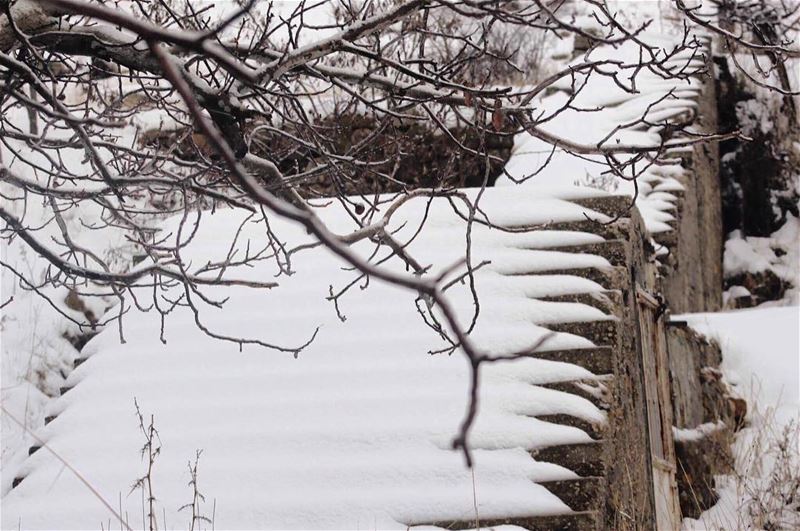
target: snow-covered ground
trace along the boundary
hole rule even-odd
[[[722,370],[728,382],[737,394],[748,401],[748,425],[736,435],[734,450],[736,474],[718,477],[720,501],[697,520],[685,519],[684,530],[771,529],[797,529],[800,523],[796,499],[790,498],[798,493],[800,478],[800,308],[795,306],[750,309],[710,314],[683,315],[695,329],[719,342],[723,355]],[[769,518],[775,527],[765,527]]]
[[[797,529],[800,525],[797,496],[800,492],[800,309],[798,295],[800,283],[800,220],[789,213],[784,224],[769,237],[742,237],[739,230],[730,234],[725,244],[724,267],[726,276],[770,271],[789,285],[783,299],[764,302],[756,308],[715,313],[682,316],[698,331],[720,342],[723,358],[722,373],[736,394],[748,401],[747,426],[737,434],[733,446],[735,473],[717,478],[719,502],[697,520],[685,520],[683,529]],[[728,299],[750,294],[743,286],[733,286],[724,294]]]

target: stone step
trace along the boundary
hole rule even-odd
[[[605,446],[603,441],[592,441],[587,443],[580,443],[547,447],[536,449],[530,451],[531,456],[538,461],[556,464],[570,470],[583,477],[605,476],[605,465],[604,460]]]
[[[565,231],[576,232],[580,232],[594,234],[602,237],[606,240],[627,239],[627,230],[623,230],[621,224],[617,223],[606,224],[590,219],[584,219],[577,221],[555,222],[528,228],[539,230]]]
[[[573,245],[542,246],[530,245],[521,245],[516,248],[530,250],[540,250],[580,254],[586,254],[597,255],[607,259],[612,265],[617,266],[626,264],[626,241],[619,239],[609,239],[604,241]]]
[[[586,380],[580,380],[576,381],[566,381],[541,384],[537,386],[576,395],[589,401],[600,409],[609,409],[609,403],[603,395],[603,389],[596,387],[603,386],[602,382],[590,382]],[[588,386],[592,386],[596,388],[596,392],[591,392],[585,388]]]
[[[629,276],[626,268],[621,266],[612,266],[603,268],[588,267],[582,268],[549,269],[525,271],[506,275],[511,276],[522,276],[545,275],[550,276],[559,275],[574,276],[590,280],[598,284],[607,290],[618,290],[626,288],[629,282]]]
[[[599,530],[601,517],[599,513],[592,511],[585,511],[565,514],[538,516],[527,516],[470,520],[446,521],[427,523],[418,523],[408,527],[411,531],[416,526],[431,526],[451,530],[470,530],[479,528],[483,530],[504,526],[514,526],[531,531],[594,531]]]
[[[64,336],[75,348],[79,353],[87,343],[100,332],[98,331],[91,331],[89,332],[81,333],[74,335],[66,335]]]
[[[608,346],[595,347],[561,350],[546,350],[533,352],[530,356],[537,359],[567,363],[573,364],[581,367],[597,375],[609,374],[613,373],[613,349]]]
[[[620,290],[611,290],[610,291],[577,293],[553,296],[541,297],[535,299],[547,302],[566,302],[582,304],[593,307],[607,314],[619,315],[619,309],[622,305],[622,295]]]
[[[665,161],[672,162],[678,162],[685,168],[691,168],[693,159],[694,151],[692,146],[682,146],[673,148],[666,149],[662,157]]]
[[[606,240],[602,242],[589,243],[581,245],[550,247],[545,249],[549,251],[566,252],[578,254],[589,254],[601,256],[609,261],[614,266],[622,266],[626,264],[627,260],[626,254],[627,252],[626,246],[627,242],[619,239],[613,240]]]
[[[540,482],[538,484],[546,488],[552,493],[557,496],[574,511],[588,511],[599,510],[604,504],[606,500],[606,490],[607,484],[606,477],[596,476],[575,479]]]
[[[672,248],[677,245],[677,240],[678,236],[676,231],[672,230],[655,234],[653,238],[657,244],[668,248]]]
[[[618,195],[614,196],[609,196],[571,200],[570,202],[601,213],[612,218],[616,218],[629,217],[629,212],[634,206],[632,198],[624,195]]]
[[[533,417],[542,421],[565,426],[575,427],[585,432],[594,439],[601,439],[604,434],[604,425],[598,425],[581,418],[566,414],[554,414],[550,415],[538,415]]]
[[[587,339],[597,345],[616,345],[619,328],[619,321],[610,319],[601,321],[584,321],[560,323],[555,323],[541,324],[548,329],[556,332],[573,334]]]

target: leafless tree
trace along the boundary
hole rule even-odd
[[[650,23],[628,28],[603,0],[587,0],[595,30],[587,30],[574,3],[557,0],[374,0],[334,2],[332,19],[316,23],[311,15],[321,2],[308,0],[281,11],[268,2],[241,1],[220,16],[206,3],[171,0],[136,0],[112,3],[81,0],[0,0],[0,140],[14,159],[1,161],[3,239],[20,238],[51,265],[43,278],[33,278],[3,261],[4,274],[16,275],[22,287],[42,293],[47,284],[117,299],[116,325],[124,342],[123,317],[130,305],[165,315],[178,305],[193,308],[198,326],[208,335],[241,345],[254,344],[296,354],[307,345],[275,345],[256,338],[224,336],[201,323],[196,304],[223,304],[204,295],[204,286],[223,285],[270,289],[281,280],[258,282],[236,278],[232,267],[273,259],[286,274],[303,254],[273,241],[264,250],[235,254],[233,241],[226,260],[196,266],[183,260],[181,252],[201,210],[227,208],[249,212],[269,229],[269,220],[279,216],[301,224],[317,241],[354,268],[354,277],[384,281],[419,294],[423,316],[435,307],[443,322],[429,321],[472,366],[471,406],[453,446],[468,455],[467,434],[475,416],[480,364],[499,359],[479,350],[458,322],[444,292],[455,277],[469,277],[480,265],[464,260],[442,271],[428,271],[387,228],[393,213],[412,197],[450,196],[470,224],[482,222],[479,205],[457,190],[459,186],[488,187],[504,163],[496,148],[523,130],[559,149],[581,156],[604,156],[610,174],[634,181],[643,167],[658,163],[668,148],[728,138],[737,132],[702,135],[673,123],[659,145],[626,145],[606,139],[591,145],[554,135],[542,127],[570,107],[590,76],[607,76],[626,92],[637,92],[636,76],[645,70],[665,79],[685,79],[698,74],[697,68],[675,68],[674,57],[701,57],[705,47],[688,29],[700,25],[745,48],[767,52],[775,68],[798,53],[791,45],[762,30],[757,41],[718,25],[716,19],[678,0],[676,7],[685,19],[685,29],[674,47],[654,47],[640,37]],[[102,212],[92,230],[121,230],[141,263],[131,269],[74,242],[65,215],[88,206]],[[569,38],[584,39],[588,49],[579,59],[556,71],[540,69],[542,42]],[[308,201],[318,197],[334,197],[361,228],[349,234],[334,234],[318,217]],[[434,135],[450,148],[444,160],[420,173],[414,151],[426,135]],[[367,240],[405,262],[408,273],[399,273],[352,251],[352,244]],[[536,99],[557,84],[567,83],[571,96],[562,109],[546,114],[537,108]],[[638,60],[595,59],[593,52],[599,45],[637,45]],[[120,141],[138,114],[160,115],[161,127],[138,131],[135,147]],[[158,235],[158,219],[179,215],[184,236],[172,245]],[[654,125],[646,113],[616,129],[635,129]],[[447,167],[480,168],[470,183]],[[45,206],[46,220],[25,215],[33,201]],[[151,287],[153,302],[139,301],[132,288]],[[183,289],[176,301],[163,295],[174,285]],[[40,237],[45,226],[57,227],[57,238]],[[334,303],[342,293],[331,290]]]

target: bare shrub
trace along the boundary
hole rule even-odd
[[[774,407],[763,410],[755,410],[750,413],[746,427],[728,442],[733,446],[733,463],[729,474],[717,477],[717,486],[720,499],[716,506],[701,516],[700,520],[705,528],[723,531],[759,529],[770,531],[799,529],[800,523],[800,418],[781,419]],[[690,523],[685,528],[693,529]]]
[[[213,520],[202,513],[201,505],[205,502],[205,497],[200,491],[198,485],[198,467],[199,461],[202,451],[197,449],[194,462],[189,461],[187,465],[190,476],[190,480],[188,484],[192,490],[192,501],[180,507],[178,511],[191,510],[190,531],[194,531],[196,526],[202,523],[208,523],[213,525]]]
[[[147,461],[147,469],[144,475],[134,481],[130,493],[140,488],[143,498],[143,527],[149,531],[157,531],[158,527],[155,504],[156,500],[153,488],[153,471],[155,462],[161,451],[161,442],[159,434],[154,424],[154,415],[150,416],[149,423],[145,424],[145,419],[135,398],[134,400],[140,431],[146,440],[140,451],[142,459]],[[145,506],[147,511],[145,524]]]

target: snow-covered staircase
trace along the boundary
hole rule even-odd
[[[636,271],[648,269],[642,224],[626,198],[577,189],[550,192],[549,198],[539,192],[504,188],[487,190],[482,206],[498,229],[475,226],[472,243],[476,261],[485,256],[494,260],[475,274],[479,291],[498,285],[503,290],[486,292],[481,300],[484,327],[475,332],[497,351],[553,331],[552,340],[523,360],[484,366],[487,398],[482,402],[473,448],[477,461],[478,517],[481,528],[506,523],[538,531],[539,529],[592,530],[615,525],[614,513],[634,514],[633,507],[646,502],[646,425],[641,407],[643,394],[634,318]],[[274,414],[266,397],[281,378],[292,378],[305,359],[306,380],[315,381],[315,364],[308,360],[320,359],[313,349],[294,362],[282,358],[225,351],[218,341],[182,344],[190,338],[203,339],[191,320],[184,324],[167,321],[172,332],[165,350],[142,335],[119,346],[113,331],[106,331],[85,346],[40,436],[58,452],[70,454],[69,440],[79,441],[80,452],[72,456],[85,474],[100,478],[102,485],[127,485],[137,466],[136,440],[128,453],[108,446],[99,430],[106,431],[91,420],[98,404],[113,412],[120,431],[128,428],[128,392],[153,408],[158,423],[159,411],[186,411],[172,420],[184,425],[182,442],[205,448],[208,488],[225,492],[228,460],[215,464],[219,451],[198,424],[180,421],[201,411],[207,425],[229,425],[244,436],[263,437],[257,424],[230,425],[243,404],[236,401],[233,390],[221,395],[208,383],[184,389],[182,395],[160,394],[150,381],[206,381],[205,372],[195,374],[193,367],[216,367],[209,375],[224,381],[235,379],[238,387],[247,388],[265,423]],[[414,344],[408,341],[425,333],[411,302],[402,302],[378,285],[353,295],[364,301],[365,317],[384,307],[390,312],[412,305],[405,328],[415,332],[397,336],[387,369],[406,357],[420,376],[436,387],[455,381],[451,408],[443,410],[444,417],[427,427],[421,412],[413,412],[415,437],[430,437],[447,445],[452,432],[441,432],[440,423],[457,421],[463,403],[463,380],[453,380],[456,357],[407,357]],[[88,522],[82,508],[87,497],[64,476],[50,488],[59,464],[45,448],[34,451],[14,482],[3,509],[15,509],[35,526],[49,521],[27,510],[39,506],[32,501],[57,496],[79,510],[66,512],[67,522]],[[469,504],[462,508],[444,499],[423,510],[425,504],[371,488],[381,501],[376,509],[387,507],[395,522],[408,526],[434,524],[451,529],[471,529],[477,526]],[[368,337],[358,338],[332,374],[324,364],[320,375],[327,383],[343,380],[336,393],[365,392],[364,381],[347,384],[349,378],[366,370],[379,377],[375,348],[387,348]],[[463,221],[452,222],[449,203],[435,203],[429,220],[429,232],[422,234],[415,250],[433,261],[449,264],[449,257],[438,258],[438,241],[454,241]],[[399,453],[390,474],[403,473],[410,465],[424,486],[430,474],[457,474],[470,484],[463,462],[446,448],[422,459],[420,468]],[[416,388],[399,387],[396,397],[390,382],[399,380],[392,368],[373,401],[358,405],[364,414],[375,415],[397,401],[416,400]],[[236,457],[263,471],[247,480],[254,496],[274,496],[275,464],[261,464],[258,457]],[[282,397],[285,410],[305,415],[304,404],[316,394],[311,388]],[[492,461],[524,449],[529,465],[522,461],[500,474],[493,472]],[[375,458],[395,454],[391,441],[397,438],[392,422],[385,435],[366,435],[364,441],[389,441],[376,450]],[[337,476],[350,477],[349,454],[332,453],[327,442],[316,451],[328,453],[337,464]],[[278,303],[280,308],[298,304],[308,287],[301,279]],[[303,465],[281,457],[280,431],[267,437],[282,467]],[[321,260],[308,278],[329,278],[339,267]],[[509,430],[491,419],[515,415],[527,434]],[[420,487],[434,500],[449,494],[454,479],[439,487]],[[280,507],[271,511],[257,527],[281,527]],[[307,320],[331,314],[331,309],[318,303],[307,306]],[[92,456],[112,452],[120,462],[97,468]],[[327,504],[304,506],[309,518],[325,517]],[[358,304],[344,305],[349,324],[361,318]],[[317,445],[315,425],[303,427],[307,444]],[[311,346],[321,353],[338,345],[321,338]],[[170,440],[169,449],[179,456],[188,451],[181,441]],[[493,401],[516,388],[509,404]],[[144,316],[128,321],[135,329],[144,325]],[[209,399],[209,409],[198,410],[191,405]],[[382,319],[371,324],[381,329],[394,323]],[[374,476],[390,472],[380,468],[364,471]],[[527,496],[521,486],[525,481],[533,488]],[[169,486],[163,496],[166,507],[170,498]],[[499,335],[513,342],[504,348]],[[509,505],[508,493],[520,497]],[[320,444],[330,436],[320,431]]]
[[[566,514],[485,520],[481,519],[480,527],[514,525],[534,531],[559,529],[584,531],[622,528],[612,514],[627,509],[614,504],[627,496],[626,502],[634,515],[635,503],[647,506],[648,474],[642,458],[647,452],[643,413],[620,396],[633,388],[643,396],[643,384],[631,367],[641,368],[640,350],[635,343],[637,323],[629,318],[635,311],[636,269],[653,269],[651,250],[637,212],[626,197],[611,196],[577,202],[616,221],[606,224],[585,220],[552,224],[544,230],[571,232],[592,232],[603,236],[604,241],[579,245],[551,247],[552,251],[598,255],[607,260],[609,266],[568,269],[551,269],[536,267],[532,271],[515,274],[543,278],[565,276],[585,278],[604,287],[603,291],[577,291],[542,297],[537,300],[552,302],[580,304],[596,308],[612,318],[586,321],[560,321],[540,323],[554,332],[575,335],[591,341],[595,346],[553,350],[543,349],[532,354],[535,358],[577,365],[596,375],[588,379],[568,379],[542,384],[544,388],[579,396],[600,409],[612,412],[606,423],[594,423],[568,413],[536,416],[539,420],[582,430],[591,437],[592,441],[531,448],[530,455],[538,461],[554,463],[575,473],[577,478],[539,482],[561,499],[573,512]],[[449,529],[476,529],[476,520],[425,522]],[[632,518],[627,527],[637,527],[649,516],[641,514]],[[619,484],[619,474],[624,470],[630,481],[628,490]],[[639,429],[638,437],[631,434]],[[637,484],[641,491],[635,494]]]

